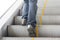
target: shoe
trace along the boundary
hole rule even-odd
[[[35,27],[34,29],[32,26],[33,25],[28,25],[28,30],[30,38],[31,37],[36,37]]]
[[[26,25],[27,21],[26,23],[26,19],[22,19],[22,25]]]

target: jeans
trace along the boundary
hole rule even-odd
[[[24,0],[24,3],[22,11],[22,18],[26,19],[27,20],[27,24],[30,25],[32,25],[35,29],[36,25],[36,19],[37,7],[37,0]]]

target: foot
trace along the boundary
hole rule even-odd
[[[22,25],[26,25],[26,19],[22,19]]]
[[[35,27],[34,29],[32,26],[33,25],[28,25],[28,30],[30,38],[31,37],[36,37]]]

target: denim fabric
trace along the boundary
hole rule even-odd
[[[37,0],[24,0],[24,3],[22,11],[22,18],[26,19],[27,20],[27,24],[30,25],[32,25],[34,28],[36,25],[36,19],[37,7]]]

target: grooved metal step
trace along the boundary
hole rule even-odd
[[[49,8],[53,7],[57,7],[55,8],[60,7],[60,0],[48,0],[46,4],[46,8],[50,7]],[[38,0],[38,4],[37,4],[39,8],[43,7],[44,6],[44,2],[46,2],[46,0],[41,1],[43,0]]]
[[[49,16],[45,15],[47,16],[42,16],[42,18],[40,18],[39,14],[36,18],[37,24],[38,22],[39,26],[42,19],[42,25],[60,25],[60,15],[55,16],[51,15],[53,16]],[[22,21],[22,17],[21,19],[22,16],[18,16],[16,17],[15,18],[15,24],[16,24],[20,25]]]
[[[9,25],[8,28],[8,36],[10,36],[17,37],[15,36],[22,37],[29,37],[29,32],[28,34],[27,26],[17,25]]]
[[[46,8],[44,12],[44,15],[60,15],[60,8],[58,7],[50,7],[52,8],[48,7],[50,8]],[[37,13],[38,15],[42,15],[42,8],[38,8]]]
[[[22,24],[22,16],[16,16],[15,19],[15,24],[18,25]]]
[[[39,37],[60,37],[60,25],[41,25],[43,26],[38,25],[38,31],[39,35],[38,33]],[[12,25],[8,26],[8,36],[12,36],[19,37],[29,37],[29,35],[27,30],[27,26],[17,25]]]
[[[46,7],[44,11],[44,15],[60,15],[60,0],[47,0],[47,3],[46,0],[41,1],[43,0],[38,0],[37,6],[38,4],[38,9],[37,13],[41,15],[42,14],[42,10],[44,6],[44,3]]]
[[[34,39],[31,37],[4,37],[0,40],[60,40],[60,38],[52,38],[46,37],[48,38],[43,37],[35,38]]]

